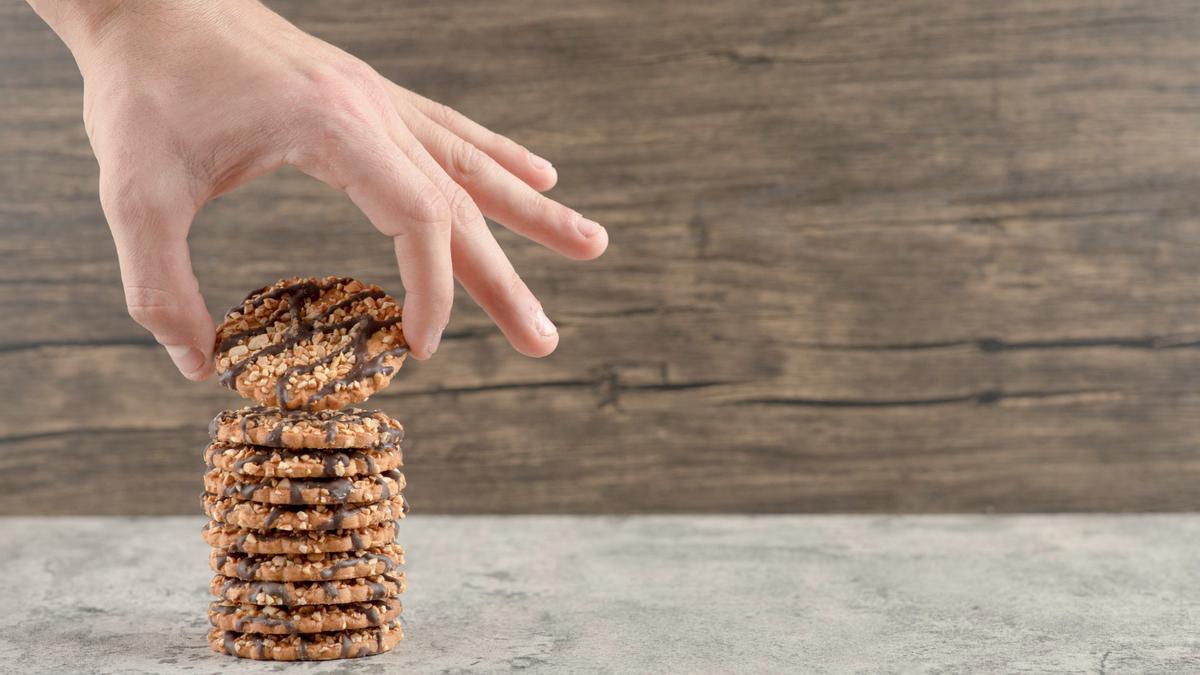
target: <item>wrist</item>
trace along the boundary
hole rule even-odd
[[[125,11],[121,0],[27,0],[31,7],[51,28],[77,57],[80,52],[87,50],[97,42],[117,16]]]
[[[106,43],[143,42],[147,39],[185,32],[193,27],[207,23],[218,24],[234,17],[256,13],[273,14],[256,0],[26,0],[66,44],[81,67]]]

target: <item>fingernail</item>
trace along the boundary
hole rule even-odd
[[[535,316],[535,327],[539,334],[548,337],[557,334],[557,329],[547,316],[543,310],[539,309]]]
[[[442,331],[439,331],[434,337],[430,343],[428,347],[428,354],[431,356],[436,352],[440,344],[442,337]]]
[[[551,168],[552,166],[551,162],[531,152],[529,154],[529,163],[536,169],[543,170]]]
[[[596,221],[581,217],[578,221],[577,228],[584,238],[589,238],[598,232],[601,227]]]
[[[184,345],[164,345],[165,348],[173,362],[181,373],[187,377],[190,377],[195,374],[201,369],[205,362],[205,356],[196,348]]]

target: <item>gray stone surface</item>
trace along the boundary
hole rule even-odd
[[[210,652],[206,644],[207,548],[199,537],[200,518],[0,518],[0,567],[7,588],[0,597],[0,670],[25,673],[407,672],[530,671],[670,672],[891,671],[978,672],[1194,672],[1200,669],[1200,642],[1194,637],[1200,602],[1195,543],[1200,537],[1200,517],[1178,516],[666,517],[413,517],[402,524],[401,540],[409,553],[410,590],[405,599],[406,640],[392,654],[354,661],[288,665],[239,661]]]

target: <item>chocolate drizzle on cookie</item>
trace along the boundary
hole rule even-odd
[[[249,318],[270,299],[281,301],[266,318],[257,320],[261,325],[228,334],[217,342],[216,353],[222,354],[257,336],[269,334],[279,323],[288,325],[281,331],[276,331],[271,343],[252,350],[221,373],[219,380],[223,386],[237,390],[237,378],[260,358],[284,353],[321,334],[337,334],[343,330],[349,338],[338,349],[311,363],[289,366],[281,373],[275,371],[275,401],[280,408],[313,408],[318,401],[358,381],[372,378],[378,374],[391,376],[396,368],[384,362],[407,355],[407,346],[400,346],[368,356],[370,338],[382,330],[402,323],[401,317],[377,318],[368,313],[333,323],[322,323],[342,310],[348,310],[364,300],[389,298],[386,293],[375,287],[359,291],[331,305],[312,317],[304,315],[306,307],[330,291],[354,282],[348,278],[330,278],[323,280],[303,279],[288,284],[264,287],[252,293],[240,304],[227,311],[227,320],[236,313]],[[344,376],[331,378],[298,406],[289,401],[288,384],[297,377],[306,375],[344,355],[350,355],[352,364]]]
[[[356,381],[373,378],[375,374],[391,375],[396,368],[382,364],[385,359],[402,356],[407,353],[407,346],[383,351],[371,358],[366,357],[369,337],[381,329],[401,323],[400,319],[377,320],[367,315],[353,320],[316,328],[305,336],[301,330],[297,338],[288,337],[281,343],[286,345],[289,340],[295,339],[297,343],[310,338],[313,332],[331,332],[345,328],[352,339],[339,350],[313,363],[290,367],[276,380],[276,396],[280,408],[289,408],[287,388],[290,378],[313,372],[317,367],[327,365],[343,354],[353,354],[354,364],[344,377],[333,378],[309,397],[305,406],[310,407],[315,402],[339,390],[339,385],[344,386]],[[250,360],[248,356],[239,366]]]
[[[213,593],[226,601],[264,606],[283,606],[325,604],[344,604],[348,602],[384,600],[403,592],[406,587],[406,581],[402,573],[386,572],[382,574],[348,580],[329,580],[282,582],[256,580],[252,581],[219,575],[213,579]],[[365,588],[367,594],[365,598],[354,598],[355,592]]]
[[[298,632],[286,635],[268,635],[215,628],[208,637],[214,649],[233,656],[247,656],[256,659],[296,660],[303,661],[361,657],[384,652],[403,635],[399,618],[386,619],[393,614],[384,606],[385,614],[379,615],[379,607],[372,606],[356,611],[371,612],[381,618],[373,627],[346,630],[305,633]],[[252,627],[256,618],[247,622],[247,627]],[[294,648],[294,655],[287,652],[289,648]]]
[[[223,498],[262,503],[294,505],[323,505],[353,503],[372,503],[389,500],[405,486],[404,476],[398,470],[392,469],[373,475],[361,476],[354,478],[324,478],[310,479],[288,478],[249,482],[239,480],[236,474],[213,470],[206,474],[205,483],[207,490]],[[281,493],[286,494],[286,500],[282,499]]]
[[[232,553],[214,553],[210,558],[210,564],[214,571],[225,576],[250,581],[276,581],[281,580],[304,581],[326,581],[373,576],[398,571],[404,552],[397,547],[385,545],[379,548],[341,553],[322,554],[314,559],[306,557],[296,559],[275,555],[255,555]]]
[[[227,600],[212,602],[209,607],[209,621],[215,627],[232,630],[239,633],[258,633],[275,636],[287,634],[315,633],[330,630],[359,630],[372,627],[377,627],[399,615],[401,611],[401,604],[396,598],[343,604],[317,609],[312,606],[273,606],[269,609],[249,603],[233,603]]]
[[[377,524],[385,520],[403,519],[409,508],[402,494],[389,500],[359,504],[281,505],[270,505],[233,499],[210,493],[204,493],[204,507],[209,516],[220,522],[239,526],[265,530],[274,529],[278,520],[287,514],[291,514],[290,520],[279,528],[284,530],[317,531],[345,529],[347,520],[357,521],[349,527],[362,527],[367,524]]]
[[[239,441],[248,443],[251,439],[251,430],[269,429],[260,444],[270,447],[282,447],[284,440],[284,434],[291,428],[306,426],[322,430],[326,444],[333,446],[339,438],[339,424],[351,430],[366,426],[369,420],[374,423],[369,428],[378,427],[378,439],[373,447],[381,448],[397,446],[404,438],[404,428],[382,412],[350,408],[338,410],[304,411],[285,411],[275,407],[261,405],[219,412],[209,424],[209,436],[215,440],[222,440],[221,428],[235,424],[240,435]],[[327,468],[337,469],[334,465],[327,464]],[[339,460],[326,459],[334,464]]]
[[[384,546],[394,542],[396,528],[394,522],[388,521],[358,529],[315,531],[274,531],[244,528],[215,521],[211,521],[202,528],[206,540],[220,551],[219,555],[241,554],[258,555],[300,555],[319,552],[332,553],[359,551],[373,547]]]
[[[247,468],[251,465],[261,466],[273,460],[283,463],[299,464],[305,461],[302,457],[308,456],[311,460],[318,459],[321,466],[321,473],[314,476],[327,478],[342,477],[347,473],[376,475],[381,473],[375,456],[372,452],[360,450],[350,450],[344,451],[331,449],[322,451],[311,450],[307,451],[299,450],[286,453],[274,448],[258,452],[252,451],[256,446],[245,446],[244,455],[223,468],[237,474],[257,475],[262,469],[255,469],[251,472],[247,472]],[[215,458],[220,451],[220,446],[210,446],[206,456],[206,465],[211,468],[218,468]],[[330,444],[336,440],[336,426],[327,426],[326,431],[326,439]],[[395,446],[379,448],[380,451],[397,452]],[[365,472],[355,470],[356,465],[362,464],[366,468]],[[280,471],[274,474],[279,475],[284,472]]]

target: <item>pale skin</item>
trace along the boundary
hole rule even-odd
[[[214,327],[191,266],[187,238],[194,216],[207,201],[287,164],[345,193],[383,235],[391,238],[404,290],[404,333],[415,359],[432,357],[449,322],[455,279],[487,313],[518,352],[535,358],[551,353],[559,343],[557,330],[497,243],[484,220],[484,214],[509,229],[567,257],[582,260],[598,257],[608,245],[607,231],[596,222],[540,194],[555,185],[558,174],[548,161],[451,109],[392,83],[359,59],[304,32],[254,0],[28,0],[71,50],[85,81],[84,123],[100,168],[100,201],[115,241],[129,314],[163,345],[181,374],[196,381],[211,377]]]

